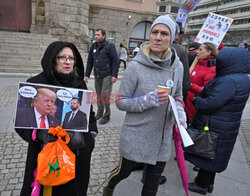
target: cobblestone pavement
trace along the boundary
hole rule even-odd
[[[20,138],[16,133],[2,133],[0,136],[1,137],[0,142],[0,196],[19,196],[22,185],[25,165],[27,149],[27,143]],[[92,154],[90,181],[89,186],[88,192],[88,196],[101,196],[102,188],[105,182],[111,171],[115,168],[118,163],[119,159],[119,150],[118,152],[119,140],[120,128],[99,128],[99,135],[96,137],[95,148]]]
[[[0,131],[0,196],[19,196],[22,185],[26,158],[27,148],[28,144],[24,141],[15,133],[7,133],[1,126]],[[99,128],[99,133],[96,139],[95,148],[92,154],[91,168],[90,183],[89,182],[88,196],[102,196],[102,188],[105,184],[105,182],[110,173],[116,166],[119,160],[119,153],[118,149],[119,145],[119,138],[121,127],[103,128]],[[14,108],[16,103],[16,97],[17,85],[5,84],[7,85],[0,84],[0,107],[2,108],[9,107]],[[243,119],[241,123],[240,133],[239,135],[249,166],[250,166],[250,119]],[[117,91],[117,85],[114,89]]]
[[[4,87],[3,87],[0,92],[0,107],[16,106],[14,105],[16,105],[17,93],[17,85],[8,85]]]

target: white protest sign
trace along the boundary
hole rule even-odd
[[[187,147],[194,144],[191,138],[184,127],[181,125],[179,119],[176,107],[175,100],[169,95],[168,97],[170,101],[171,106],[173,111],[176,122],[180,132],[181,137],[183,142],[183,146],[186,147]]]
[[[217,48],[222,41],[226,33],[230,27],[233,21],[233,19],[220,15],[215,14],[210,12],[206,20],[198,34],[194,41],[200,43],[209,42],[215,44]]]

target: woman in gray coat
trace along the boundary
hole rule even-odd
[[[157,85],[170,87],[169,93],[172,97],[182,99],[182,89],[183,67],[174,49],[171,49],[170,46],[174,39],[176,27],[174,19],[169,15],[164,15],[158,17],[151,26],[149,44],[142,44],[139,51],[125,71],[121,84],[119,92],[120,95],[116,101],[117,108],[126,112],[126,116],[123,125],[120,138],[120,151],[121,157],[119,165],[110,175],[107,186],[103,188],[103,196],[112,196],[116,185],[122,180],[129,176],[134,167],[137,162],[145,163],[147,167],[146,179],[142,191],[142,196],[152,196],[156,195],[159,183],[159,179],[164,169],[166,162],[170,159],[172,143],[172,130],[174,122],[173,115],[168,97],[165,90],[157,90]],[[177,102],[177,109],[180,120],[185,127],[186,117],[182,104]]]

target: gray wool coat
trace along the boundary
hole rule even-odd
[[[145,103],[143,98],[148,93],[156,90],[158,85],[165,86],[168,80],[172,80],[174,83],[170,91],[171,97],[182,99],[182,89],[183,67],[175,51],[175,58],[173,64],[166,66],[168,60],[160,60],[162,64],[161,66],[149,59],[144,53],[141,45],[141,48],[136,57],[132,59],[125,72],[120,87],[119,92],[122,96],[117,99],[116,102],[117,108],[126,112],[126,114],[120,137],[120,144],[119,148],[121,156],[129,160],[155,165],[157,161],[166,162],[170,159],[172,144],[172,137],[174,118],[172,110],[169,101],[161,105],[154,103]],[[182,121],[184,126],[186,126],[186,116],[182,104],[178,102],[176,102],[179,119]],[[167,56],[170,63],[171,52]]]

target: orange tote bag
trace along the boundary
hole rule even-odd
[[[55,186],[67,183],[68,182],[75,178],[75,155],[70,149],[67,145],[70,139],[68,134],[62,127],[58,126],[58,127],[49,129],[48,133],[59,136],[55,142],[49,142],[38,155],[38,167],[37,178],[38,182],[44,186]],[[65,137],[65,143],[62,139],[62,137]]]

